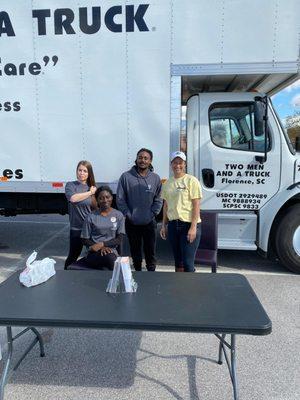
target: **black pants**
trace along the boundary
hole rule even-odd
[[[194,272],[195,270],[194,264],[195,256],[197,250],[199,246],[201,235],[201,223],[198,223],[197,226],[196,236],[195,240],[191,243],[187,241],[187,235],[191,225],[189,222],[185,222],[178,220],[173,220],[168,222],[168,239],[171,244],[176,268],[183,266],[185,272]]]
[[[85,256],[87,257],[83,257],[79,260],[71,264],[67,269],[75,269],[82,270],[91,268],[94,269],[107,270],[112,271],[114,268],[115,262],[117,258],[116,254],[114,253],[110,253],[103,256],[100,253],[100,251],[97,252],[91,251]]]
[[[74,265],[79,267],[96,269],[101,270],[113,270],[114,266],[114,263],[117,258],[116,254],[115,253],[111,253],[101,256],[100,251],[98,252],[89,252],[86,257],[81,258],[81,259],[74,263]]]
[[[156,247],[156,221],[153,221],[146,225],[133,225],[130,221],[126,219],[126,232],[128,237],[130,248],[131,255],[133,262],[134,267],[136,271],[141,271],[142,267],[142,261],[143,257],[142,252],[142,247],[145,255],[146,266],[148,271],[155,271],[156,265],[155,249]]]
[[[69,253],[67,258],[65,262],[65,270],[68,265],[69,265],[73,263],[77,260],[81,253],[83,246],[82,240],[80,236],[81,234],[81,230],[70,230],[70,236]]]

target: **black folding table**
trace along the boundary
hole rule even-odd
[[[14,274],[0,285],[0,325],[5,326],[7,331],[8,351],[0,383],[0,400],[4,400],[4,387],[10,372],[16,369],[24,358],[37,342],[40,346],[40,355],[44,356],[43,340],[36,327],[54,327],[112,329],[212,333],[219,339],[218,363],[222,365],[222,357],[224,353],[233,387],[234,399],[239,400],[236,373],[236,335],[268,335],[271,331],[271,322],[246,278],[238,274],[225,274],[149,272],[138,272],[133,275],[139,287],[136,293],[126,293],[110,294],[106,293],[106,288],[112,272],[100,271],[57,271],[56,275],[45,283],[31,288],[26,288],[19,283],[19,273]],[[27,331],[32,331],[36,337],[15,366],[10,367],[13,350],[13,342]],[[13,337],[12,326],[23,326],[27,328]],[[230,341],[226,340],[226,334],[230,334]],[[230,356],[226,349],[230,350]]]

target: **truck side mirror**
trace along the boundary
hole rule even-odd
[[[258,156],[255,157],[256,160],[261,163],[265,163],[267,160],[267,131],[268,113],[267,115],[268,107],[268,100],[267,96],[263,97],[259,96],[257,96],[253,99],[255,100],[254,105],[254,117],[255,135],[258,136],[264,136],[264,157]]]
[[[295,148],[296,152],[300,152],[300,136],[297,136],[295,139]]]
[[[258,136],[264,136],[265,134],[265,119],[266,111],[265,107],[266,107],[262,97],[257,96],[256,98],[255,96],[254,111],[254,121],[255,135]]]

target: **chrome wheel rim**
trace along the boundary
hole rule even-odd
[[[298,256],[300,256],[300,226],[298,226],[294,233],[293,238],[293,247]]]

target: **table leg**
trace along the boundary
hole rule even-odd
[[[234,399],[237,400],[238,400],[238,388],[237,384],[236,367],[236,350],[235,348],[236,338],[234,334],[232,334],[231,337],[231,364],[232,376],[232,380],[234,395]]]
[[[15,340],[30,330],[34,333],[35,337],[31,343],[24,352],[23,354],[12,369],[14,371],[17,369],[22,361],[35,345],[38,341],[40,348],[40,356],[43,357],[45,356],[43,339],[41,335],[36,328],[32,327],[26,328],[13,337],[12,332],[12,327],[6,327],[7,332],[8,352],[7,357],[2,374],[0,382],[0,400],[4,400],[4,391],[5,385],[7,381],[10,370],[10,365],[12,357],[13,349],[13,341]]]
[[[234,400],[239,400],[237,380],[236,365],[236,335],[232,334],[231,335],[231,340],[230,345],[225,339],[226,335],[225,334],[219,335],[220,334],[216,334],[214,335],[218,338],[220,342],[219,347],[219,351],[218,364],[222,364],[222,353],[223,353],[227,364],[233,388]],[[230,351],[230,360],[229,358],[226,351],[226,346]]]
[[[40,356],[43,357],[45,356],[43,339],[41,335],[36,328],[32,327],[28,327],[30,328],[27,328],[14,337],[13,340],[15,340],[16,339],[29,330],[30,330],[35,334],[35,338],[34,339],[17,362],[13,368],[14,371],[17,370],[17,369],[23,360],[26,356],[31,350],[35,345],[38,341],[39,342],[40,350]]]
[[[44,345],[43,339],[41,335],[38,330],[34,327],[29,328],[34,332],[39,342],[40,350],[40,356],[43,357],[45,356]]]
[[[223,364],[223,359],[222,361],[223,355],[223,344],[221,340],[220,339],[219,347],[218,360],[218,364],[221,365]],[[221,335],[221,336],[224,341],[226,336],[227,335],[223,334]]]
[[[10,365],[12,357],[13,347],[13,342],[12,331],[11,327],[6,327],[7,332],[8,352],[7,359],[5,363],[1,378],[0,385],[0,400],[4,400],[4,389],[7,379]]]

